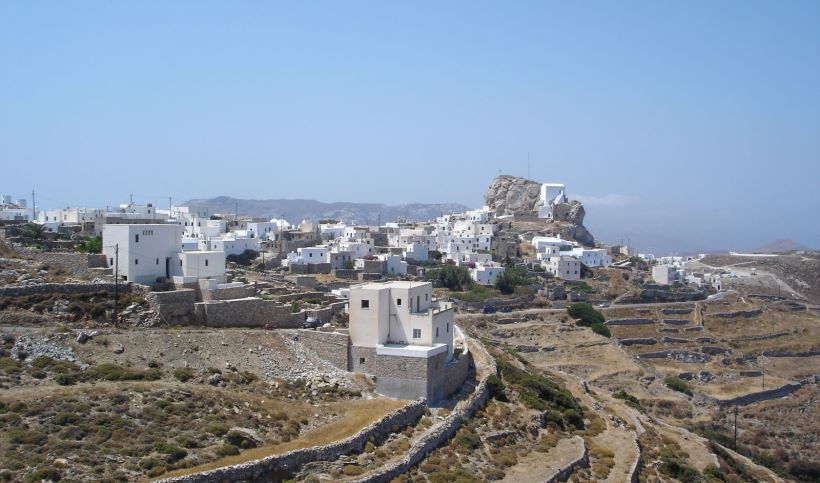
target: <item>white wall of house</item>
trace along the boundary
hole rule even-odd
[[[558,256],[542,261],[542,266],[555,277],[571,281],[576,280],[580,280],[581,276],[580,261],[575,258],[566,256]]]
[[[484,265],[480,265],[475,268],[470,269],[471,278],[477,283],[481,285],[490,286],[494,285],[498,276],[506,270],[502,266]]]
[[[407,344],[421,346],[432,346],[436,344],[448,344],[448,360],[452,358],[453,320],[453,310],[449,304],[433,301],[432,283],[397,282],[363,284],[350,287],[348,311],[350,316],[349,331],[352,345],[363,347],[374,347],[385,344]]]
[[[119,263],[117,268],[118,274],[126,280],[142,284],[154,284],[160,277],[165,278],[175,274],[175,263],[178,259],[177,255],[181,250],[181,229],[178,225],[166,224],[119,224],[115,225],[107,224],[103,227],[102,238],[103,250],[110,267],[114,268],[117,257],[114,246],[119,246]]]
[[[177,254],[178,266],[179,270],[177,275],[184,278],[185,282],[194,281],[201,279],[215,279],[224,284],[225,278],[225,256],[223,252],[219,251],[193,251],[191,252],[181,252]]]

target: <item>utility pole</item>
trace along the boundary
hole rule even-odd
[[[761,357],[761,364],[762,384],[762,389],[765,390],[765,359],[762,359]]]
[[[527,156],[527,178],[529,181],[530,177],[530,154],[528,151]]]
[[[118,252],[119,252],[118,248],[118,244],[115,244],[115,285],[114,308],[114,315],[113,313],[114,321],[114,326],[117,327],[118,323]]]
[[[172,216],[172,197],[169,196],[169,218],[173,217]]]
[[[35,192],[36,191],[32,190],[32,220],[30,221],[35,222],[36,220],[36,209]]]
[[[238,201],[235,200],[235,211],[234,226],[238,226]]]
[[[734,433],[733,444],[733,448],[736,452],[737,448],[737,421],[738,409],[736,405],[735,404],[734,411]]]

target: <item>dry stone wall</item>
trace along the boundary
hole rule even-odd
[[[195,311],[196,293],[195,289],[181,289],[167,292],[149,292],[145,297],[151,308],[160,315],[161,320],[167,324],[176,325],[187,325],[196,323]]]
[[[649,318],[626,318],[622,319],[614,319],[606,321],[605,325],[613,326],[626,325],[647,325],[654,324],[656,320]]]
[[[580,444],[582,448],[581,455],[563,467],[556,470],[552,473],[544,480],[546,483],[563,482],[567,481],[574,472],[579,468],[584,468],[589,467],[589,455],[587,446],[581,437],[574,436],[580,440]]]
[[[758,402],[782,397],[792,393],[802,388],[806,384],[814,382],[810,380],[805,380],[800,382],[786,384],[778,388],[748,394],[725,400],[718,400],[718,404],[723,407],[730,406],[744,406]]]
[[[350,370],[348,363],[348,355],[350,342],[348,334],[337,332],[324,332],[304,329],[299,331],[299,337],[301,344],[313,351],[323,359],[326,360],[338,368],[346,371]]]
[[[280,455],[276,455],[257,460],[184,476],[159,480],[168,483],[216,483],[228,481],[261,480],[270,480],[270,475],[279,475],[293,472],[306,463],[316,461],[332,461],[345,454],[361,452],[369,438],[381,439],[394,432],[394,428],[415,424],[424,414],[426,407],[425,400],[412,402],[394,411],[348,438],[323,446],[316,446],[292,451]]]
[[[38,294],[63,294],[68,295],[75,294],[92,293],[106,291],[113,295],[116,289],[121,293],[141,292],[141,290],[131,283],[120,283],[116,288],[114,283],[42,283],[44,284],[20,285],[16,285],[0,287],[0,297],[17,297]]]

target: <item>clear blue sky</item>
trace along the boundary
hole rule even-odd
[[[534,180],[567,183],[569,193],[586,201],[590,230],[605,241],[631,238],[638,248],[662,251],[710,248],[746,248],[787,237],[820,249],[820,1],[743,1],[637,2],[164,2],[0,2],[0,192],[22,195],[38,190],[42,206],[114,204],[133,194],[138,202],[229,195],[248,198],[314,198],[324,201],[459,202],[478,207],[491,178],[499,172],[526,176],[529,151]]]

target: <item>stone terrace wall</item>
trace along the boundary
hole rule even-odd
[[[611,326],[626,325],[647,325],[656,323],[654,319],[646,318],[627,318],[623,319],[614,319],[606,321],[605,325]]]
[[[252,297],[255,295],[255,288],[251,285],[244,285],[246,286],[237,287],[221,288],[213,290],[202,290],[203,300],[228,300]]]
[[[275,328],[301,328],[305,317],[303,312],[291,313],[290,306],[282,305],[275,301],[256,298],[235,299],[237,300],[204,302],[195,304],[196,317],[200,322],[210,327],[261,327],[268,323]]]
[[[90,293],[106,291],[113,295],[116,287],[114,283],[45,283],[33,285],[19,285],[0,287],[0,297],[16,297],[37,294],[63,294],[67,295],[74,294]],[[139,292],[140,290],[131,283],[120,283],[117,289],[121,293],[126,293]]]
[[[176,325],[186,325],[196,323],[194,308],[196,299],[196,290],[186,288],[178,290],[163,292],[149,292],[145,297],[150,307],[158,313],[163,321],[169,324]]]
[[[563,482],[567,481],[572,474],[576,469],[589,467],[589,455],[587,446],[581,437],[577,436],[574,437],[580,439],[580,443],[582,446],[582,452],[580,456],[562,468],[557,469],[544,480],[546,483]]]
[[[79,253],[73,252],[47,252],[36,250],[21,250],[24,254],[32,256],[38,262],[52,266],[58,266],[62,268],[72,277],[91,277],[95,276],[95,272],[90,272],[88,268],[104,268],[106,265],[104,255]]]
[[[166,483],[217,483],[226,481],[255,480],[267,480],[266,475],[286,473],[297,469],[306,463],[314,461],[332,461],[342,455],[362,451],[369,438],[380,439],[392,433],[395,427],[404,427],[415,423],[425,413],[426,403],[422,400],[412,402],[394,411],[351,436],[343,440],[326,445],[306,448],[292,451],[279,455],[270,456],[262,459],[185,476],[159,480]]]
[[[790,383],[778,388],[752,393],[726,400],[718,400],[719,406],[743,406],[766,400],[778,398],[788,395],[800,389],[804,385],[812,381],[805,380],[798,383]]]
[[[301,329],[299,333],[300,342],[306,347],[312,350],[323,359],[331,363],[336,367],[346,371],[351,370],[348,366],[348,354],[350,342],[348,334],[336,332],[325,332]]]
[[[629,483],[639,483],[640,479],[640,475],[642,468],[642,448],[639,439],[635,438],[634,443],[636,450],[636,459],[631,468],[628,478]]]
[[[431,427],[429,431],[412,445],[405,456],[380,468],[374,472],[356,481],[360,483],[377,483],[387,482],[404,473],[417,464],[432,451],[440,446],[450,439],[460,427],[464,420],[468,419],[479,409],[485,405],[490,395],[486,377],[497,372],[495,361],[486,351],[480,343],[468,337],[470,352],[479,357],[472,357],[486,362],[490,366],[487,374],[479,383],[472,394],[465,400],[457,404],[453,412],[442,421]]]
[[[666,308],[661,310],[662,315],[680,315],[689,314],[694,310],[690,307],[686,308]]]

